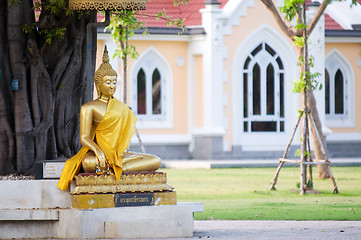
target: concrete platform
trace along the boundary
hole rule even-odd
[[[0,206],[0,210],[3,209],[46,209],[67,208],[71,208],[70,198],[70,194],[57,188],[58,180],[5,180],[0,182],[0,193],[1,197]]]
[[[29,239],[52,238],[70,239],[101,238],[111,239],[132,238],[159,238],[182,237],[189,237],[193,236],[194,212],[203,211],[203,203],[179,203],[175,205],[147,206],[105,208],[91,209],[71,209],[70,196],[69,192],[59,190],[56,186],[58,180],[20,180],[16,181],[6,180],[0,182],[0,191],[1,195],[0,208],[0,239]]]
[[[176,205],[153,206],[145,207],[132,207],[112,208],[81,210],[76,209],[28,210],[0,210],[0,239],[23,238],[30,239],[51,238],[74,239],[96,238],[119,239],[124,238],[128,239],[133,238],[158,238],[181,237],[189,237],[193,236],[193,213],[197,211],[203,211],[203,205],[187,203],[185,204],[180,203]]]

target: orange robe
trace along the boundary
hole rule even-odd
[[[122,173],[122,158],[121,156],[128,146],[131,139],[135,131],[135,124],[137,119],[127,105],[115,98],[111,98],[108,103],[105,115],[92,135],[103,152],[109,164],[114,171],[117,180],[119,180]],[[80,169],[82,161],[85,155],[89,150],[88,148],[83,146],[76,155],[66,161],[66,162],[57,186],[62,190],[66,190],[69,184]]]

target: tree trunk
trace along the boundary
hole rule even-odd
[[[322,150],[324,148],[326,152],[326,144],[324,136],[322,130],[322,126],[317,109],[315,95],[314,97],[313,91],[308,91],[308,96],[307,103],[308,105],[311,110],[311,115],[314,120],[316,127],[316,129],[312,123],[309,124],[309,125],[311,133],[314,151],[316,161],[323,160],[325,160],[325,156]],[[329,170],[328,165],[317,165],[318,171],[318,176],[320,179],[324,179],[332,177],[331,176]],[[316,132],[316,130],[317,130],[321,139],[321,142],[319,141],[318,136]]]
[[[15,140],[16,144],[16,168],[19,173],[24,174],[33,167],[35,153],[34,148],[34,138],[27,133],[33,130],[33,124],[30,111],[29,102],[27,78],[27,71],[24,48],[25,50],[25,42],[26,38],[21,28],[25,24],[24,17],[25,13],[24,11],[25,5],[20,3],[15,4],[10,0],[8,0],[8,24],[8,31],[7,31],[9,47],[12,76],[15,81],[18,81],[18,90],[15,90],[14,99]]]
[[[80,107],[85,101],[89,101],[91,96],[86,96],[87,83],[86,78],[86,27],[88,23],[96,21],[96,12],[79,15],[75,12],[69,16],[63,10],[56,13],[48,11],[44,6],[50,3],[46,0],[42,1],[43,7],[36,26],[31,32],[22,31],[25,26],[33,26],[36,22],[32,8],[33,1],[24,0],[20,1],[2,0],[0,4],[0,68],[2,75],[0,81],[0,175],[16,172],[20,174],[33,174],[35,161],[40,161],[65,157],[71,157],[80,149],[79,134],[79,117]],[[53,38],[50,43],[46,42],[49,36],[43,32],[48,33],[61,28],[66,28],[65,34],[60,38]],[[19,89],[14,91],[10,90],[11,79],[18,79]],[[92,57],[95,57],[96,47],[94,44]],[[94,33],[93,42],[97,39]]]
[[[10,123],[12,122],[11,103],[8,99],[11,99],[10,93],[8,90],[10,87],[8,79],[10,79],[10,67],[8,59],[9,57],[7,50],[8,49],[6,29],[7,7],[6,9],[7,1],[0,1],[0,72],[1,70],[0,77],[0,175],[11,173],[15,171],[14,155],[15,151],[15,145],[13,133],[13,129]]]

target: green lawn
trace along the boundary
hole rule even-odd
[[[168,183],[176,189],[178,202],[204,202],[204,212],[195,214],[195,219],[200,220],[220,219],[235,220],[361,220],[361,167],[331,167],[340,193],[332,195],[333,185],[331,180],[317,180],[317,168],[314,168],[314,189],[322,193],[319,194],[308,194],[301,196],[298,191],[296,185],[300,180],[300,168],[284,167],[280,173],[276,187],[277,191],[270,191],[269,187],[277,168],[240,168],[218,169],[188,169],[184,170],[170,169],[161,170],[167,172]]]

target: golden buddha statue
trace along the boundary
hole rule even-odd
[[[86,103],[81,107],[80,118],[80,139],[82,147],[76,155],[66,161],[58,186],[61,190],[66,190],[69,184],[82,167],[85,173],[114,174],[118,181],[123,172],[132,172],[155,171],[160,167],[161,163],[159,157],[153,155],[130,152],[127,149],[135,130],[136,117],[126,104],[113,97],[117,86],[117,74],[110,64],[108,53],[105,46],[101,67],[95,72],[94,79],[99,98]]]

